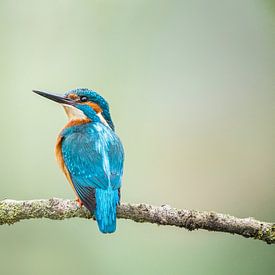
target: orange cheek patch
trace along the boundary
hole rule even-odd
[[[78,99],[78,96],[75,94],[70,94],[69,93],[68,98],[75,100]]]
[[[86,104],[93,108],[96,113],[101,113],[102,111],[102,110],[99,105],[93,102],[90,102],[86,103]]]

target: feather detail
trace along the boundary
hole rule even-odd
[[[99,122],[95,122],[92,118],[93,123],[88,123],[92,120],[84,120],[82,119],[70,121],[62,131],[58,138],[56,146],[56,156],[60,166],[67,178],[77,196],[88,210],[95,215],[100,231],[104,233],[111,233],[115,231],[116,227],[116,208],[119,203],[120,197],[120,193],[121,181],[123,170],[124,152],[123,147],[117,135],[108,127]]]
[[[86,104],[90,106],[96,113],[102,113],[103,110],[102,109],[97,103],[91,102],[87,102]]]
[[[65,175],[71,186],[77,198],[81,201],[76,191],[72,181],[71,176],[66,166],[63,158],[62,149],[62,143],[63,137],[59,135],[57,141],[55,149],[56,158],[59,165],[61,169]]]
[[[89,106],[96,112],[96,113],[102,123],[106,126],[110,128],[111,128],[109,124],[108,124],[106,120],[103,116],[102,113],[103,111],[99,105],[93,102],[89,102],[87,103],[85,104]]]
[[[117,206],[119,203],[119,190],[117,189],[114,190],[110,185],[107,189],[96,189],[95,197],[96,199],[96,209],[95,214],[99,229],[102,233],[113,233],[116,229],[116,210]]]

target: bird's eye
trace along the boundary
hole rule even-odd
[[[89,99],[85,96],[81,96],[80,99],[81,102],[87,102],[88,100]]]

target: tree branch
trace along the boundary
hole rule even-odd
[[[181,210],[165,205],[158,207],[145,204],[136,204],[122,203],[117,210],[117,218],[130,219],[136,222],[145,222],[154,223],[160,225],[167,225],[181,227],[185,228],[189,230],[202,229],[213,231],[225,232],[233,234],[237,234],[247,238],[252,238],[264,241],[269,244],[275,244],[275,223],[261,222],[252,218],[237,218],[233,216],[213,212],[190,210]],[[93,218],[85,207],[79,208],[75,201],[55,198],[50,199],[30,200],[23,201],[7,200],[0,201],[0,225],[9,224],[13,224],[21,220],[37,218],[46,218],[56,220],[60,220],[77,217],[80,218]]]

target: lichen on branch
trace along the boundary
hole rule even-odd
[[[137,204],[123,203],[117,207],[117,218],[129,219],[138,222],[154,223],[160,225],[169,225],[187,229],[188,230],[202,229],[210,231],[215,231],[241,235],[243,237],[261,240],[269,244],[275,244],[275,223],[261,222],[252,218],[239,218],[225,214],[213,212],[181,209],[176,209],[166,205],[158,207],[147,204]],[[50,199],[28,200],[23,201],[11,200],[7,199],[0,202],[0,225],[8,224],[10,225],[22,220],[31,219],[46,218],[54,220],[63,220],[69,218],[93,218],[85,207],[80,208],[75,201],[55,198]]]

